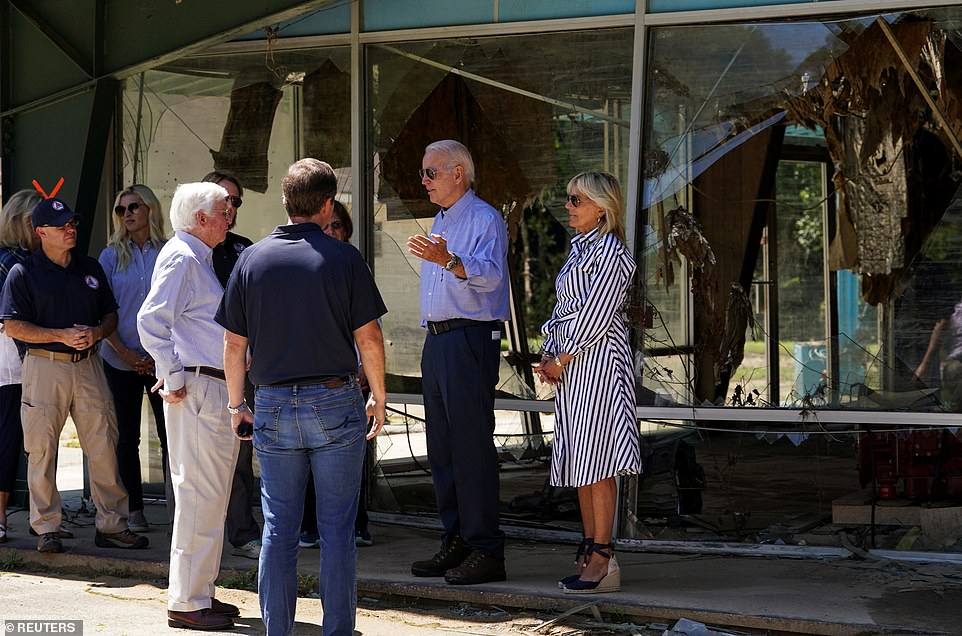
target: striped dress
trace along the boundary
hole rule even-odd
[[[638,474],[641,468],[639,432],[635,415],[635,397],[631,354],[626,326],[621,310],[636,265],[625,245],[613,234],[602,235],[595,229],[588,233],[576,235],[572,240],[571,251],[556,280],[557,303],[550,318],[541,328],[545,337],[545,350],[554,353],[565,352],[574,356],[566,366],[556,387],[554,436],[550,482],[553,486],[573,487],[586,486],[616,475]]]

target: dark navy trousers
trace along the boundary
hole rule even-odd
[[[429,333],[426,337],[421,362],[428,456],[434,483],[438,508],[447,539],[454,534],[460,534],[468,545],[477,550],[500,557],[504,555],[504,535],[499,528],[499,475],[498,458],[494,443],[494,397],[499,373],[501,324],[492,322],[467,326],[436,335]]]

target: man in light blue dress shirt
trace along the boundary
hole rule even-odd
[[[170,476],[176,501],[170,553],[168,600],[168,626],[201,630],[227,629],[233,626],[232,617],[240,614],[237,607],[215,599],[215,581],[219,573],[228,500],[239,444],[230,426],[227,388],[223,366],[224,328],[213,320],[224,292],[212,266],[212,248],[224,240],[229,222],[228,191],[214,183],[190,183],[177,186],[169,212],[175,236],[160,250],[152,277],[150,290],[138,314],[138,330],[142,346],[155,361],[158,391],[165,401]]]
[[[441,521],[445,530],[440,551],[431,558],[411,564],[414,576],[443,576],[449,584],[472,584],[504,580],[504,535],[499,528],[499,468],[494,440],[494,397],[499,374],[501,333],[509,308],[506,225],[501,215],[473,192],[474,164],[468,149],[455,140],[441,140],[426,147],[420,175],[431,202],[440,207],[429,235],[410,236],[407,243],[410,254],[422,259],[420,286],[421,325],[427,329],[421,363],[428,453]]]

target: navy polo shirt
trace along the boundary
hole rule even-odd
[[[387,311],[367,264],[353,246],[329,237],[314,222],[277,227],[272,234],[242,252],[214,320],[234,333],[248,338],[252,359],[249,375],[255,385],[277,384],[321,376],[341,376],[357,372],[358,362],[353,335],[354,330],[380,317]]]
[[[241,253],[248,247],[252,245],[252,241],[245,237],[228,231],[224,241],[213,248],[212,253],[212,264],[216,275],[222,286],[226,288],[228,280],[237,261]]]
[[[39,327],[52,328],[68,328],[77,324],[96,326],[100,324],[104,316],[117,310],[118,306],[101,265],[96,259],[72,251],[72,258],[66,268],[51,261],[40,248],[26,259],[12,268],[5,282],[0,300],[0,320],[12,319],[31,323]],[[60,352],[73,353],[77,351],[61,342],[46,343],[30,343],[30,347]]]

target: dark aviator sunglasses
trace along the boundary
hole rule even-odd
[[[142,204],[138,202],[133,202],[126,206],[121,205],[115,206],[114,212],[119,216],[124,216],[127,212],[134,213],[140,208]]]

